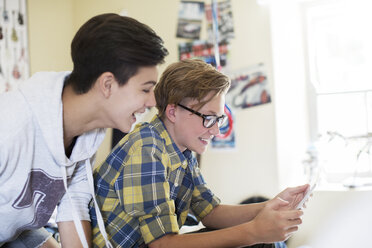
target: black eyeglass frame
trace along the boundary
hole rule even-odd
[[[227,116],[223,114],[224,115],[219,116],[213,115],[206,115],[194,110],[183,105],[179,103],[177,105],[192,113],[202,117],[203,121],[203,125],[205,128],[209,128],[213,127],[217,122],[218,127],[220,127],[224,124],[227,119]],[[212,121],[210,125],[207,124],[210,123],[211,120]]]

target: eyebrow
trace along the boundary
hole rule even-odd
[[[155,84],[156,86],[156,82],[154,81],[148,81],[144,83],[141,85],[146,85],[150,84],[154,86]]]
[[[207,115],[214,115],[219,117],[220,116],[225,115],[225,111],[222,115],[218,115],[216,112],[212,111],[209,111],[209,113],[212,113]]]
[[[216,115],[217,117],[217,113],[213,111],[207,111],[211,114],[209,115]]]

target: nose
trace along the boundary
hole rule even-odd
[[[210,134],[214,135],[215,136],[219,134],[220,134],[220,130],[218,126],[218,122],[217,122],[210,128],[209,129]]]
[[[154,91],[150,91],[152,92],[150,93],[145,104],[146,107],[150,108],[156,106],[156,102],[154,94]]]

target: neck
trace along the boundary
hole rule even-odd
[[[162,119],[162,120],[169,134],[172,138],[175,143],[182,153],[183,152],[186,150],[186,147],[181,146],[178,141],[176,134],[178,132],[176,132],[174,124],[171,122],[166,118]]]
[[[73,91],[72,87],[68,85],[64,89],[62,94],[63,110],[63,117],[64,139],[64,144],[65,148],[69,147],[75,137],[79,136],[84,133],[99,127],[97,113],[91,106],[96,106],[92,100],[89,92],[85,94],[77,94]]]

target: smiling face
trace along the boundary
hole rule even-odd
[[[173,128],[170,128],[170,133],[173,139],[181,151],[188,149],[200,154],[205,152],[209,143],[210,143],[212,138],[220,133],[217,123],[210,128],[203,127],[203,118],[179,106],[173,106],[174,110],[174,120],[171,121]],[[199,102],[193,100],[182,102],[182,104],[199,112],[205,115],[213,115],[220,116],[224,114],[225,95],[224,93],[216,96],[202,107],[203,108],[197,109],[191,107]],[[209,99],[213,93],[212,92],[204,98]]]
[[[127,83],[121,86],[116,82],[112,85],[113,89],[108,102],[106,110],[110,122],[110,126],[124,132],[129,132],[133,123],[135,123],[136,119],[135,114],[144,113],[147,108],[155,107],[154,88],[158,75],[157,66],[151,66],[149,67],[140,67],[136,75],[130,78]]]

